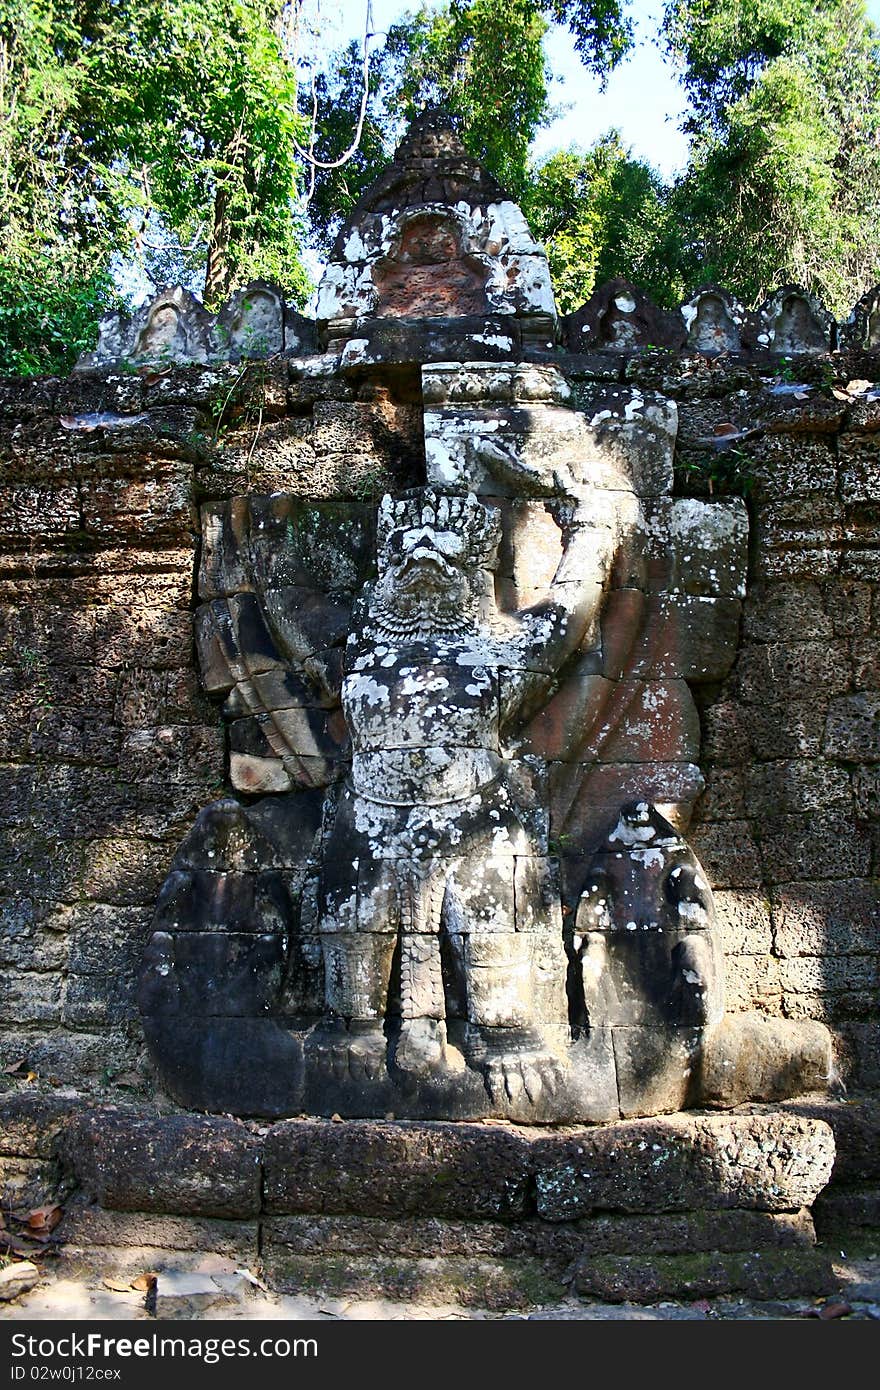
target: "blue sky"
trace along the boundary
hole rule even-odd
[[[580,64],[567,31],[555,26],[546,40],[554,79],[551,95],[554,107],[561,108],[557,119],[537,135],[533,151],[539,155],[572,143],[587,146],[614,125],[637,156],[649,160],[667,179],[686,163],[686,143],[678,128],[684,103],[676,75],[652,40],[663,8],[663,0],[635,0],[629,9],[637,25],[637,47],[631,57],[612,75],[603,94],[597,81]],[[367,0],[313,0],[313,6],[319,6],[322,36],[330,47],[363,34]],[[373,25],[380,32],[404,12],[419,6],[402,0],[373,0]],[[868,0],[867,9],[874,22],[880,24],[880,0]]]

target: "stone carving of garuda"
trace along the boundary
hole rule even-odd
[[[558,892],[547,855],[547,828],[535,794],[504,758],[505,740],[516,723],[547,694],[552,676],[579,644],[591,617],[590,604],[609,557],[598,548],[595,529],[580,525],[578,500],[572,496],[558,505],[565,546],[557,573],[543,602],[515,615],[501,615],[495,605],[493,576],[501,533],[497,510],[474,497],[428,490],[395,501],[386,495],[379,510],[377,579],[362,598],[347,649],[341,701],[352,741],[351,779],[343,786],[323,857],[319,911],[328,1018],[320,1044],[355,1057],[368,1074],[378,1075],[387,1062],[402,1077],[430,1078],[464,1070],[466,1062],[482,1072],[492,1099],[537,1098],[560,1083],[567,1036],[565,969]],[[400,1019],[385,1037],[391,1006]]]

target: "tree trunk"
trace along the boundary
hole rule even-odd
[[[208,308],[213,307],[229,294],[231,273],[229,261],[229,244],[231,230],[229,216],[229,196],[227,190],[222,186],[217,189],[214,202],[214,216],[208,252],[203,301]]]

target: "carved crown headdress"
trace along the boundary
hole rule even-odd
[[[491,561],[501,538],[501,521],[497,509],[484,504],[472,493],[460,494],[421,490],[394,500],[389,494],[384,495],[379,509],[377,542],[382,561],[390,556],[389,538],[397,531],[423,527],[455,533],[464,537],[472,563],[485,566]]]

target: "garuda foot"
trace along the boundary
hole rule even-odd
[[[393,1053],[393,1066],[405,1076],[418,1080],[436,1079],[440,1075],[464,1071],[464,1059],[457,1049],[448,1044],[445,1023],[434,1019],[404,1020]]]
[[[495,1030],[486,1029],[478,1039],[472,1035],[468,1061],[482,1071],[486,1088],[493,1102],[499,1106],[524,1105],[534,1106],[553,1097],[563,1082],[565,1068],[562,1060],[536,1031],[515,1029]]]
[[[354,1022],[348,1027],[341,1021],[323,1024],[312,1034],[308,1047],[323,1071],[337,1081],[352,1080],[357,1081],[374,1080],[382,1076],[385,1070],[387,1045],[381,1022]]]

